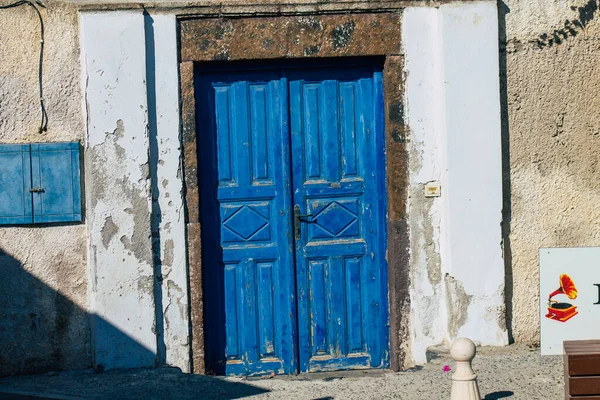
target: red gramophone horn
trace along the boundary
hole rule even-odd
[[[577,290],[572,279],[566,274],[562,274],[559,279],[560,287],[555,291],[549,295],[549,299],[558,294],[565,294],[569,299],[573,299],[577,298]]]

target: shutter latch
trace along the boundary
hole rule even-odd
[[[45,192],[45,189],[43,188],[31,188],[29,191],[32,193],[41,193]]]

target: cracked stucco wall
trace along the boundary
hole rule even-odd
[[[544,1],[543,6],[537,1],[506,0],[499,2],[501,33],[501,78],[507,89],[503,104],[504,161],[511,169],[505,171],[504,182],[505,190],[504,223],[507,267],[507,301],[509,325],[514,340],[524,342],[539,342],[539,300],[538,247],[600,246],[600,188],[598,184],[600,153],[600,36],[600,14],[597,0]]]
[[[76,369],[91,366],[87,292],[86,231],[84,224],[0,227],[0,322],[0,375],[39,372],[51,369]],[[27,143],[53,141],[82,141],[84,133],[81,103],[77,16],[75,7],[58,3],[42,12],[46,24],[45,39],[44,85],[46,104],[50,120],[47,132],[40,135],[38,131],[40,116],[37,73],[39,52],[39,21],[34,11],[28,5],[0,11],[0,143]]]

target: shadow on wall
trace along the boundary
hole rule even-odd
[[[92,365],[91,324],[96,324],[96,331],[115,342],[114,353],[135,360],[153,358],[157,356],[101,317],[89,313],[24,269],[23,264],[0,248],[0,350],[0,380],[0,399],[19,398],[15,393],[28,393],[43,396],[55,395],[94,399],[118,398],[123,399],[156,398],[199,399],[235,399],[267,392],[267,390],[243,383],[208,376],[185,374],[175,368],[116,370],[98,374],[89,369]],[[60,370],[80,370],[66,373],[24,377],[8,375],[37,374]],[[102,372],[103,367],[98,365],[95,372]],[[38,397],[24,396],[29,399]],[[124,359],[120,365],[126,364]]]
[[[85,368],[91,366],[89,320],[86,312],[64,296],[58,293],[25,270],[22,264],[0,248],[0,320],[0,376],[27,373],[36,373],[54,370]]]
[[[539,48],[550,47],[562,44],[562,42],[570,37],[573,37],[584,31],[589,22],[593,20],[598,8],[597,0],[589,0],[584,6],[580,7],[572,6],[570,10],[577,11],[577,18],[570,19],[566,19],[563,24],[563,27],[555,29],[551,32],[541,34],[537,40],[537,45]]]
[[[511,397],[515,394],[511,391],[501,391],[499,392],[495,392],[487,394],[483,400],[496,400]]]
[[[512,327],[513,313],[513,288],[512,255],[510,239],[512,214],[511,205],[510,152],[510,139],[507,86],[507,57],[506,48],[507,44],[506,27],[506,15],[510,12],[510,8],[501,0],[498,0],[498,9],[499,45],[500,52],[499,59],[501,122],[502,175],[503,193],[502,224],[502,232],[503,254],[505,269],[505,292],[504,290],[506,313],[506,321],[509,343],[514,343],[514,339]]]
[[[90,314],[69,299],[26,271],[19,261],[0,249],[0,317],[0,376],[38,373],[54,370],[83,369],[91,367],[93,363],[91,348],[92,340],[90,326],[96,323],[97,331],[116,344],[112,351],[132,359],[154,359],[155,355],[122,332],[103,318]],[[128,365],[125,359],[121,365]],[[102,366],[98,364],[97,369],[102,370]]]

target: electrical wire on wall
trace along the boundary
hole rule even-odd
[[[20,0],[7,5],[0,5],[0,10],[13,8],[25,5],[31,6],[35,11],[39,19],[40,25],[40,49],[39,54],[38,77],[39,93],[41,114],[41,118],[39,132],[40,133],[47,131],[48,120],[43,93],[43,61],[44,39],[44,24],[42,16],[38,7],[46,8],[46,7],[41,0]]]

